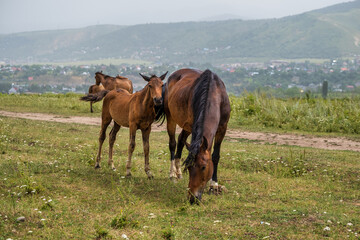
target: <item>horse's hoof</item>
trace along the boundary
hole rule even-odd
[[[210,186],[208,193],[211,194],[220,195],[218,194],[226,193],[227,191],[226,187],[221,185],[212,185],[214,186]]]
[[[177,179],[182,179],[182,177],[183,179],[182,174],[178,174],[177,177]]]
[[[174,173],[170,173],[169,176],[170,179],[172,180],[178,178],[176,174]]]
[[[149,181],[150,180],[154,179],[154,176],[150,175],[152,176],[148,176]]]
[[[95,169],[97,169],[101,168],[100,165],[95,165]]]
[[[125,177],[127,178],[131,178],[132,177],[131,173],[128,173],[128,175],[127,173]]]

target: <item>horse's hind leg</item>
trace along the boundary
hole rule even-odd
[[[90,105],[90,112],[93,113],[93,109],[92,106],[93,102],[91,100]]]
[[[137,127],[135,126],[130,125],[129,127],[130,131],[130,138],[128,150],[128,159],[126,165],[126,176],[129,177],[131,176],[131,160],[133,152],[135,148],[135,144],[136,133]]]
[[[100,168],[101,154],[102,147],[103,143],[106,138],[106,130],[111,121],[112,120],[110,116],[107,116],[102,118],[102,122],[101,127],[99,139],[99,147],[96,161],[95,168]]]
[[[119,125],[114,121],[114,125],[112,129],[109,134],[109,156],[108,165],[111,166],[112,169],[115,170],[115,167],[113,161],[113,146],[116,139],[116,136],[121,126]]]
[[[189,135],[191,133],[184,130],[182,130],[178,138],[178,142],[175,157],[175,165],[177,178],[180,179],[182,178],[182,174],[181,169],[180,162],[183,148]]]
[[[142,134],[143,146],[145,161],[145,166],[144,168],[147,175],[150,180],[151,178],[152,180],[153,176],[150,170],[149,161],[149,137],[151,130],[151,125],[146,129],[142,129]]]

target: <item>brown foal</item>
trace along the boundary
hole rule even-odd
[[[122,125],[124,127],[129,127],[130,133],[130,140],[128,150],[128,159],[126,165],[126,175],[131,177],[131,160],[135,145],[136,129],[140,129],[142,133],[143,147],[145,159],[145,171],[148,177],[152,178],[153,176],[150,171],[149,160],[149,137],[151,130],[151,125],[156,118],[155,106],[161,106],[163,102],[162,95],[162,88],[164,79],[167,73],[167,72],[159,77],[153,75],[149,77],[140,74],[148,83],[141,91],[131,94],[122,89],[118,89],[110,91],[106,90],[94,95],[88,95],[81,98],[81,100],[90,101],[99,101],[104,97],[102,112],[102,120],[99,141],[99,147],[96,161],[95,168],[100,168],[101,154],[102,146],[106,136],[106,130],[111,121],[114,120],[114,125],[109,135],[109,157],[108,164],[114,169],[115,169],[113,161],[113,146],[116,139],[116,135]]]

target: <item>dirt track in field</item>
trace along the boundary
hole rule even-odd
[[[255,141],[255,143],[264,144],[290,145],[323,149],[334,150],[347,150],[360,152],[360,142],[351,140],[341,137],[337,138],[333,137],[318,137],[306,135],[288,134],[267,133],[259,132],[242,131],[234,129],[228,129],[226,136],[229,141],[236,141],[244,139],[247,140]],[[17,118],[22,118],[34,120],[49,121],[65,123],[75,123],[100,126],[101,120],[99,117],[85,117],[73,116],[67,117],[48,114],[36,113],[21,113],[4,111],[0,111],[0,116],[3,116]],[[159,127],[154,123],[151,130],[157,132],[166,131],[165,125]]]

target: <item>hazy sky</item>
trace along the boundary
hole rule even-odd
[[[220,15],[229,14],[238,16],[244,19],[252,19],[275,18],[296,14],[332,5],[343,2],[347,2],[350,0],[181,0],[177,1],[167,0],[133,0],[129,1],[119,0],[49,0],[0,0],[0,33],[9,33],[40,30],[74,28],[100,24],[132,25],[144,23],[162,23],[186,21],[196,21],[205,19]]]

